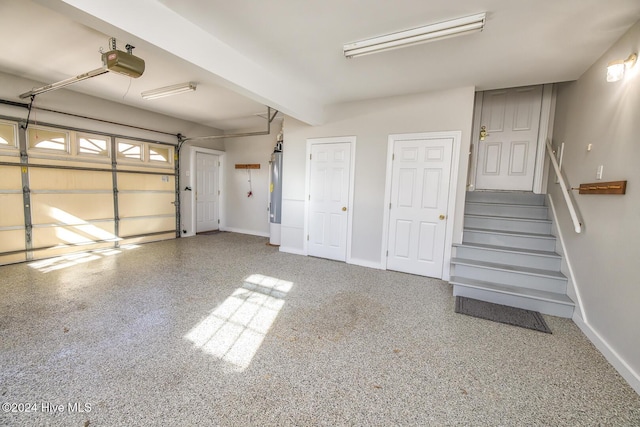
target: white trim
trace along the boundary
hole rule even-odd
[[[390,209],[389,208],[391,201],[391,192],[393,160],[394,141],[391,134],[388,138],[385,184],[383,211],[382,240],[380,260],[380,263],[385,271],[387,268],[387,261],[388,241]]]
[[[349,264],[365,267],[374,269],[383,270],[385,269],[382,263],[359,259],[355,258],[351,258],[349,261]]]
[[[639,395],[640,393],[640,374],[634,371],[626,362],[609,344],[588,322],[588,318],[583,305],[578,285],[575,280],[575,275],[568,256],[562,233],[559,226],[557,214],[554,203],[551,197],[547,193],[547,199],[551,208],[554,223],[557,234],[557,241],[561,244],[562,255],[567,265],[569,275],[570,275],[568,283],[572,286],[577,299],[576,306],[572,319],[575,323],[591,342],[603,355],[607,360]]]
[[[576,304],[574,311],[574,316],[579,315],[586,323],[587,317],[582,300],[579,289],[575,280],[575,274],[568,256],[565,243],[561,229],[559,225],[559,221],[553,200],[549,194],[547,194],[546,199],[548,200],[552,215],[556,233],[557,233],[557,242],[560,244],[563,258],[567,266],[569,276],[568,285],[571,286],[574,293],[577,299],[574,303]]]
[[[556,86],[555,84],[552,85],[551,106],[549,121],[549,126],[547,134],[547,139],[552,142],[553,131],[555,120],[555,115],[557,100],[557,91]],[[543,175],[541,190],[541,194],[547,193],[549,176],[550,162],[548,156],[544,156]],[[546,148],[546,140],[545,142],[545,150]]]
[[[355,174],[356,136],[344,136],[340,137],[308,138],[306,142],[306,167],[305,182],[304,235],[303,249],[304,255],[308,255],[308,242],[306,238],[309,232],[309,200],[311,169],[311,161],[310,157],[312,145],[319,144],[346,143],[350,143],[350,161],[349,192],[349,197],[347,213],[347,237],[345,263],[351,263],[351,250],[352,242],[354,194]]]
[[[474,103],[473,124],[471,137],[469,165],[467,188],[468,191],[475,191],[477,165],[477,155],[479,143],[479,138],[478,136],[480,132],[482,107],[484,92],[476,92]]]
[[[546,142],[547,138],[551,139],[555,103],[554,101],[555,95],[552,84],[545,84],[543,87],[540,120],[538,135],[536,158],[534,169],[533,185],[532,189],[535,194],[545,194],[543,190],[545,181],[545,158]]]
[[[435,139],[452,138],[452,148],[448,197],[447,216],[445,235],[442,277],[438,278],[447,281],[450,279],[450,264],[453,241],[453,232],[456,215],[455,211],[458,182],[460,154],[460,147],[462,131],[444,131],[442,132],[432,132],[401,134],[391,134],[388,138],[387,161],[387,169],[385,183],[385,189],[382,238],[381,259],[381,264],[383,269],[387,270],[387,260],[389,217],[389,205],[391,201],[391,186],[393,145],[397,141],[412,139]]]
[[[281,246],[280,245],[279,250],[280,252],[298,255],[305,256],[307,255],[304,250],[296,249],[298,248]]]
[[[188,186],[194,188],[195,186],[194,181],[197,175],[196,153],[199,152],[207,154],[217,155],[219,158],[220,165],[218,169],[219,188],[221,192],[221,195],[219,199],[219,208],[218,217],[220,221],[219,228],[221,231],[225,225],[224,211],[225,205],[224,201],[225,197],[224,184],[224,168],[225,152],[223,151],[194,146],[190,146],[189,161],[189,169],[190,173]],[[196,234],[197,214],[197,209],[195,197],[195,191],[190,191],[189,199],[189,203],[191,207],[191,232],[184,235],[185,236],[192,236]],[[187,184],[181,183],[181,187],[187,186]]]
[[[607,342],[591,325],[574,312],[573,320],[580,329],[607,360],[639,395],[640,393],[640,374],[634,371],[632,367],[628,365],[625,361]]]
[[[224,228],[220,227],[220,231],[237,233],[239,234],[243,234],[256,236],[269,238],[269,233],[267,232],[261,232],[253,230],[244,229],[231,227],[226,227]]]

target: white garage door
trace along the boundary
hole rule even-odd
[[[176,237],[176,190],[173,146],[144,140],[117,138],[109,135],[67,130],[51,126],[29,126],[26,131],[20,128],[17,122],[0,121],[0,204],[2,212],[0,216],[0,264],[44,258],[81,251],[116,247],[129,243],[145,242]]]

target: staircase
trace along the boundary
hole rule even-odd
[[[452,274],[450,282],[453,286],[453,294],[490,302],[537,311],[547,314],[571,319],[575,303],[566,295],[567,279],[560,271],[561,257],[555,251],[555,237],[550,234],[552,222],[548,218],[544,195],[514,192],[492,192],[476,191],[467,193],[465,209],[463,242],[454,246],[455,255],[452,259]]]

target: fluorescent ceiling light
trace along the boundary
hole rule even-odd
[[[350,58],[369,54],[381,51],[389,50],[416,44],[445,39],[447,38],[479,32],[483,30],[485,21],[486,13],[482,13],[474,15],[442,22],[404,31],[346,44],[343,47],[345,57]]]
[[[142,92],[141,94],[142,98],[148,100],[155,99],[178,94],[186,92],[195,91],[197,85],[193,82],[179,84],[156,89]]]

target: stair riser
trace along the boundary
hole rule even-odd
[[[567,318],[571,318],[574,310],[573,306],[544,301],[489,291],[457,285],[453,285],[453,295],[466,297],[494,303],[530,310],[537,311],[544,314]]]
[[[474,266],[455,264],[453,275],[460,277],[465,277],[483,281],[546,291],[558,293],[566,293],[567,278],[559,279],[548,277],[532,275],[522,272],[501,270],[497,270]]]
[[[512,236],[487,232],[479,232],[464,230],[463,243],[467,242],[474,243],[502,246],[513,248],[526,248],[536,250],[551,251],[555,251],[555,239],[550,239],[522,236]]]
[[[511,231],[528,233],[543,234],[550,234],[551,230],[551,226],[550,222],[531,221],[514,219],[504,220],[499,218],[483,217],[479,218],[465,215],[464,223],[465,227],[477,228],[491,230]]]
[[[473,191],[473,192],[466,192],[466,200],[473,202],[501,203],[514,204],[526,204],[542,206],[545,202],[545,196],[540,194],[526,193],[496,192]]]
[[[482,248],[468,247],[460,246],[456,248],[455,256],[460,258],[519,266],[549,270],[554,271],[560,271],[560,265],[561,263],[559,258],[507,252],[503,251],[498,251]]]
[[[548,212],[547,207],[520,205],[500,205],[476,203],[467,203],[465,210],[466,214],[484,215],[506,217],[540,219],[548,219]]]

